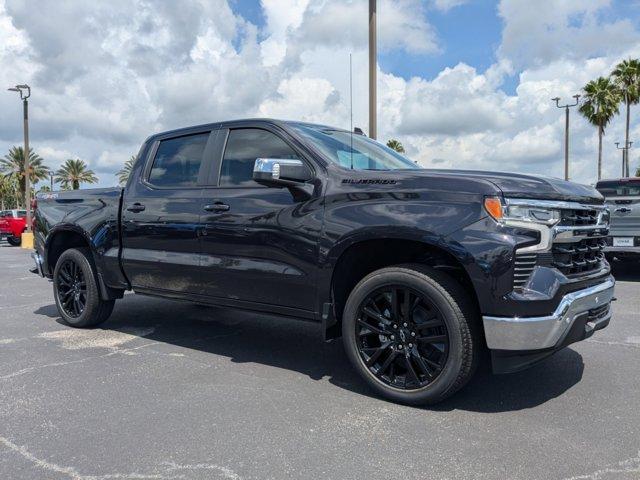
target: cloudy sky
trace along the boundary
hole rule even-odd
[[[114,173],[149,134],[166,129],[233,118],[263,116],[321,122],[349,128],[349,52],[354,56],[354,123],[367,131],[367,0],[112,0],[103,3],[80,0],[0,0],[0,86],[26,82],[32,86],[31,117],[31,144],[52,168],[69,158],[82,158],[99,174],[101,187],[116,184]],[[507,170],[563,176],[563,113],[549,100],[554,96],[570,98],[590,79],[607,73],[622,58],[640,57],[640,1],[632,0],[379,0],[379,139],[397,138],[405,145],[408,155],[425,166]],[[585,183],[596,180],[597,131],[572,111],[572,178]],[[21,106],[15,93],[0,90],[0,155],[22,141]],[[613,142],[623,140],[623,118],[619,116],[605,132],[604,176],[620,175],[620,154]],[[640,108],[632,110],[632,140],[640,137]],[[639,165],[640,154],[631,153],[632,165]]]

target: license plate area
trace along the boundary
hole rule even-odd
[[[613,237],[613,246],[616,247],[633,247],[634,245],[634,237]]]

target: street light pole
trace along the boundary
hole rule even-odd
[[[31,90],[29,86],[25,84],[21,84],[7,90],[18,92],[23,103],[23,119],[24,141],[24,151],[23,149],[24,158],[25,192],[26,226],[26,232],[31,233],[32,220],[31,209],[31,190],[30,173],[29,150],[29,138],[28,115],[28,99],[31,94]]]
[[[556,97],[551,100],[556,101],[556,107],[565,109],[565,180],[569,180],[569,109],[578,105],[580,96],[579,94],[572,97],[576,99],[574,104],[559,105],[560,97]]]
[[[369,0],[369,136],[373,139],[377,139],[377,104],[376,106],[377,98],[377,29],[376,25],[377,7],[377,0]]]
[[[616,148],[620,150],[622,150],[622,177],[629,176],[628,163],[627,159],[628,157],[629,150],[634,142],[628,142],[627,146],[619,147],[620,143],[619,142],[615,142]]]

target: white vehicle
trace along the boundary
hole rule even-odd
[[[628,257],[634,257],[640,260],[640,177],[633,177],[614,180],[602,180],[597,183],[596,188],[605,198],[608,207],[610,211],[610,229],[605,253],[610,259]]]

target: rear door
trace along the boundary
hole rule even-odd
[[[200,258],[199,234],[203,187],[210,165],[210,149],[215,139],[216,129],[208,128],[178,135],[166,135],[155,140],[149,149],[143,170],[138,173],[139,177],[128,184],[123,202],[122,221],[122,262],[124,270],[132,285],[137,291],[153,291],[186,294],[197,293]]]

